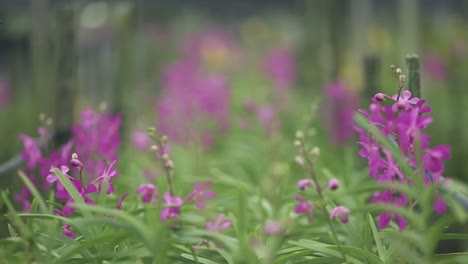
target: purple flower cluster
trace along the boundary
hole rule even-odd
[[[230,92],[228,82],[223,76],[216,74],[207,74],[203,72],[200,65],[188,59],[182,59],[177,62],[169,66],[164,72],[162,80],[162,92],[157,102],[158,128],[177,142],[184,143],[192,142],[201,143],[208,149],[213,143],[216,137],[219,133],[224,133],[229,129],[230,123]]]
[[[91,109],[87,109],[80,114],[80,122],[76,124],[72,127],[72,141],[74,145],[76,154],[79,154],[81,161],[86,164],[86,175],[89,180],[96,179],[108,166],[111,161],[117,160],[118,156],[118,151],[120,144],[120,135],[119,131],[121,123],[121,119],[120,115],[114,115],[107,113],[98,113]]]
[[[81,121],[72,127],[72,138],[64,145],[53,151],[48,155],[42,152],[38,140],[22,134],[20,137],[25,147],[20,156],[26,161],[26,167],[22,170],[39,189],[47,191],[56,183],[56,197],[65,204],[62,210],[56,210],[59,215],[68,216],[74,212],[73,200],[68,192],[58,180],[52,168],[60,168],[61,173],[67,177],[87,204],[95,204],[89,195],[102,191],[105,179],[107,183],[106,195],[113,193],[112,178],[118,174],[114,167],[120,142],[120,116],[103,113],[98,113],[90,109],[81,113]],[[15,199],[21,203],[25,211],[29,211],[31,195],[27,186],[19,193],[15,194]],[[48,130],[42,126],[39,130],[39,135],[44,138],[48,136]],[[70,226],[64,226],[63,230],[66,235],[74,237]],[[79,178],[70,176],[72,173],[76,173]],[[83,172],[88,176],[83,179]],[[76,152],[81,156],[79,160]]]
[[[424,104],[425,100],[413,97],[409,91],[403,91],[401,96],[397,95],[389,96],[382,94],[375,95],[374,100],[371,104],[368,111],[359,110],[369,121],[374,126],[386,137],[391,139],[394,144],[398,146],[407,164],[414,169],[413,175],[405,175],[401,169],[398,162],[389,150],[382,146],[366,131],[359,127],[355,127],[360,136],[358,144],[362,147],[359,152],[360,156],[368,159],[369,175],[381,183],[415,184],[411,178],[423,173],[425,185],[439,184],[444,170],[444,161],[451,158],[450,147],[446,145],[439,145],[433,148],[429,147],[429,136],[422,131],[432,122],[432,118],[429,114],[432,108]],[[386,190],[382,192],[376,192],[369,201],[373,203],[390,204],[399,207],[409,206],[407,195],[401,192],[392,190]],[[379,215],[377,224],[379,228],[387,227],[393,217],[401,230],[404,230],[407,224],[405,220],[401,215],[388,212],[384,212]],[[443,213],[446,207],[445,203],[441,197],[435,194],[434,209],[437,213]],[[418,142],[422,155],[422,165],[423,172],[418,172],[418,162],[416,157]],[[385,106],[383,102],[386,98],[393,103]]]
[[[271,50],[265,54],[263,61],[263,69],[266,76],[272,81],[274,88],[281,90],[285,90],[293,87],[296,77],[296,66],[295,55],[292,49],[285,47],[279,47]]]
[[[358,107],[358,97],[348,89],[344,82],[337,81],[329,83],[325,86],[325,102],[323,116],[324,123],[329,133],[333,143],[336,145],[342,145],[349,141],[353,134],[353,113]]]

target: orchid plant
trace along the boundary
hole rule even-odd
[[[224,150],[212,156],[208,147],[201,155],[212,158],[209,169],[193,171],[182,170],[190,158],[182,158],[185,135],[200,137],[197,130],[192,134],[183,126],[204,117],[198,110],[214,118],[220,131],[230,114],[226,106],[207,95],[187,93],[194,105],[187,105],[188,99],[175,98],[174,90],[186,89],[173,74],[191,79],[195,85],[208,86],[224,100],[230,98],[222,80],[208,78],[184,62],[168,69],[164,93],[158,104],[162,115],[157,122],[161,127],[150,127],[146,133],[141,132],[133,139],[136,149],[129,150],[130,156],[119,156],[120,140],[120,116],[104,112],[84,111],[72,131],[72,139],[54,152],[44,151],[32,137],[21,135],[24,145],[22,156],[27,165],[18,173],[25,187],[13,196],[22,207],[21,213],[11,201],[9,191],[2,191],[0,206],[7,206],[5,218],[11,236],[1,239],[0,253],[9,261],[16,263],[295,263],[462,263],[468,260],[467,253],[437,253],[438,242],[451,239],[466,240],[468,235],[448,231],[447,226],[468,221],[466,196],[468,188],[444,174],[444,161],[451,158],[450,145],[432,146],[425,128],[432,123],[431,109],[423,98],[412,97],[411,92],[404,89],[405,78],[400,69],[392,68],[398,82],[398,89],[394,95],[376,94],[370,103],[369,109],[355,112],[354,121],[337,124],[342,129],[327,123],[328,129],[340,129],[332,134],[339,144],[352,139],[347,130],[353,125],[359,136],[356,144],[360,149],[352,155],[366,159],[368,167],[360,169],[352,157],[342,164],[345,170],[330,168],[320,154],[329,150],[320,148],[316,134],[297,130],[294,141],[295,155],[290,143],[282,145],[275,142],[262,145],[256,140],[229,138],[241,151]],[[356,102],[341,83],[333,83],[327,90],[337,114],[344,110],[348,120]],[[160,177],[139,177],[131,172],[137,149],[151,158],[153,166],[161,171]],[[274,119],[272,113],[262,113],[253,102],[245,105],[246,112],[260,114],[259,120]],[[178,117],[188,121],[184,124],[174,123],[172,113],[178,113],[171,107],[182,107],[186,113]],[[273,149],[285,160],[271,160],[266,157]],[[278,60],[284,57],[281,53],[272,57]],[[283,152],[278,146],[291,150]],[[40,133],[48,132],[44,126]]]

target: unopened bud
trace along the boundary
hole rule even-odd
[[[377,93],[374,97],[375,100],[380,102],[383,101],[384,101],[385,97],[383,93]]]
[[[152,145],[151,148],[151,150],[156,151],[158,150],[158,146],[154,145]]]
[[[320,155],[320,149],[318,147],[314,147],[314,149],[313,147],[310,153],[312,156],[316,156],[316,157]]]
[[[53,124],[53,119],[49,117],[49,118],[46,119],[46,125],[48,126],[52,126]]]
[[[300,147],[301,146],[301,142],[299,140],[295,140],[294,143],[294,144],[296,147]]]
[[[315,182],[310,179],[302,179],[297,182],[297,186],[300,190],[304,190],[311,186],[315,189],[317,189]]]
[[[295,157],[295,162],[301,166],[305,165],[304,164],[304,160],[303,157],[298,155],[298,156]]]
[[[149,136],[155,136],[156,134],[156,128],[154,127],[148,127],[147,132]]]
[[[163,154],[162,157],[163,160],[165,161],[169,160],[169,158],[168,154]]]
[[[70,161],[70,165],[71,167],[75,167],[79,168],[83,167],[83,166],[82,162],[78,159],[78,156],[75,152],[74,154],[73,152],[72,157]]]
[[[300,130],[296,132],[296,138],[299,139],[303,139],[304,138],[304,134],[303,131]]]
[[[165,163],[165,167],[168,169],[173,169],[174,166],[172,160],[167,160]]]
[[[403,72],[402,71],[400,68],[397,68],[395,71],[396,74],[399,75]]]
[[[400,75],[399,77],[399,81],[403,83],[404,83],[406,79],[405,75]]]
[[[330,188],[332,190],[336,190],[339,186],[339,181],[336,179],[331,179],[330,181],[329,179],[327,186],[328,184],[328,188]]]
[[[166,143],[168,140],[168,136],[164,135],[161,137],[161,139],[162,143]]]
[[[396,69],[395,65],[390,65],[391,70],[394,71],[395,71],[395,67]]]

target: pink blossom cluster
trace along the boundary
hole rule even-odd
[[[48,154],[40,148],[39,141],[23,134],[19,136],[23,142],[24,146],[21,156],[26,163],[26,167],[22,170],[38,188],[45,191],[49,190],[56,182],[56,197],[60,199],[64,202],[65,206],[60,213],[65,216],[71,214],[74,210],[71,206],[72,202],[69,195],[57,179],[51,168],[60,168],[63,174],[68,176],[72,183],[87,202],[92,203],[92,201],[87,195],[101,190],[104,179],[108,179],[106,194],[113,193],[113,187],[110,179],[118,173],[113,167],[117,158],[117,153],[120,143],[120,137],[119,133],[120,125],[120,116],[103,113],[97,113],[90,109],[81,113],[80,121],[72,127],[72,137],[67,143]],[[30,190],[25,186],[20,193],[15,194],[15,199],[21,203],[25,211],[29,211],[31,196]],[[46,136],[48,132],[46,128],[40,128],[38,133],[42,136]],[[73,173],[79,174],[80,180],[69,175]],[[70,161],[70,158],[74,152],[79,155],[74,154]],[[82,178],[83,173],[88,177]]]
[[[295,55],[293,49],[286,47],[276,47],[265,53],[262,64],[263,70],[265,74],[272,83],[274,88],[280,90],[286,90],[291,88],[294,86],[296,78],[296,64]]]
[[[225,77],[219,74],[204,72],[200,64],[195,61],[188,58],[181,58],[175,63],[168,66],[163,73],[161,87],[162,91],[156,104],[157,116],[157,125],[161,132],[167,135],[177,142],[182,143],[192,142],[201,143],[207,148],[211,147],[214,143],[217,136],[228,131],[230,124],[230,102],[231,98],[229,85]]]
[[[369,121],[374,126],[386,137],[390,139],[400,149],[405,161],[414,171],[413,175],[405,175],[399,163],[389,150],[379,144],[376,139],[360,127],[355,127],[360,137],[358,144],[362,147],[359,152],[361,157],[368,159],[369,175],[379,182],[386,183],[414,184],[413,178],[423,173],[425,185],[440,184],[444,170],[444,160],[451,159],[450,147],[446,145],[440,145],[430,148],[430,137],[422,131],[433,121],[430,115],[431,107],[424,104],[426,100],[412,97],[410,91],[403,91],[401,96],[397,95],[389,96],[380,93],[375,96],[368,111],[359,110]],[[373,197],[369,201],[373,203],[393,205],[397,207],[409,207],[407,194],[389,189],[382,192],[375,192]],[[407,222],[401,215],[389,212],[383,212],[379,215],[377,223],[379,228],[385,228],[394,218],[401,231],[406,228]],[[445,201],[436,193],[433,205],[436,213],[443,213],[446,209]],[[416,146],[421,147],[423,172],[418,172],[417,154]],[[386,98],[391,104],[383,104]]]
[[[327,84],[324,91],[325,99],[323,110],[323,115],[322,117],[326,128],[331,138],[333,144],[339,146],[344,144],[350,140],[354,133],[353,128],[353,114],[356,109],[357,111],[359,99],[352,91],[351,92],[344,82],[338,81],[334,81]]]

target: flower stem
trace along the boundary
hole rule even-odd
[[[324,204],[323,209],[325,211],[327,222],[328,224],[333,237],[342,255],[343,259],[346,264],[347,260],[346,255],[342,249],[342,245],[332,224],[332,223],[328,217],[330,213],[326,207],[325,204],[325,199],[322,192],[320,185],[318,183],[317,177],[315,169],[314,163],[309,157],[306,152],[305,144],[304,144],[303,140],[300,140],[301,145],[300,146],[304,154],[308,167],[306,170],[309,174],[312,180],[317,188],[315,188],[320,199]]]

